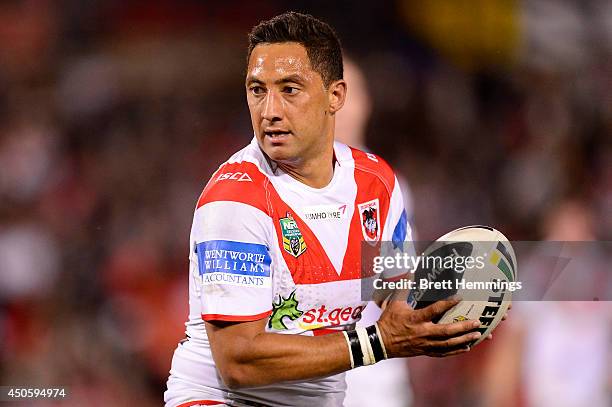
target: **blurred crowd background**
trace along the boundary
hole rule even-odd
[[[0,385],[68,385],[73,395],[63,406],[160,406],[173,350],[183,333],[187,309],[187,262],[189,229],[196,198],[216,167],[252,139],[252,131],[244,94],[246,34],[255,23],[289,9],[309,12],[335,26],[347,54],[363,74],[369,118],[363,122],[364,144],[390,162],[404,176],[412,195],[414,224],[420,239],[434,239],[454,228],[469,224],[489,224],[501,230],[512,240],[612,240],[612,2],[605,0],[565,0],[291,1],[252,1],[2,0],[0,10]],[[529,393],[541,362],[519,362],[540,349],[559,349],[559,353],[539,358],[555,372],[572,370],[573,375],[550,385],[560,405],[612,406],[610,307],[603,303],[558,306],[559,326],[582,318],[581,343],[591,351],[584,357],[576,357],[554,336],[532,338],[519,348],[530,314],[516,310],[518,323],[499,328],[500,338],[463,357],[442,361],[416,358],[410,364],[413,406],[548,405],[549,398]],[[601,395],[586,405],[562,395],[564,380],[584,393]],[[505,344],[513,349],[503,361],[495,351]],[[583,315],[597,315],[589,326]]]

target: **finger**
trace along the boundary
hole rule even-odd
[[[480,321],[476,320],[470,320],[466,321],[455,322],[448,324],[426,324],[426,328],[427,330],[426,335],[430,337],[445,338],[454,336],[468,332],[480,327],[481,325]]]
[[[512,304],[511,302],[508,306],[508,307],[503,317],[502,316],[502,321],[507,319],[509,312],[512,308]]]
[[[429,341],[428,345],[432,351],[437,352],[435,351],[443,352],[449,349],[449,348],[453,348],[465,346],[478,339],[482,336],[480,332],[473,332],[443,340],[433,340]]]
[[[491,334],[489,334],[486,339],[488,340],[492,340],[493,339],[493,335]]]
[[[428,356],[439,358],[458,355],[461,354],[469,352],[472,348],[469,346],[462,346],[462,347],[444,352],[437,352],[427,353]]]
[[[445,300],[441,300],[434,303],[422,309],[417,311],[420,317],[423,321],[430,321],[436,317],[443,315],[447,311],[456,305],[460,302],[460,298],[455,296]]]

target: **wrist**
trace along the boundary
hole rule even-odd
[[[387,358],[386,349],[381,337],[381,332],[377,324],[367,327],[360,327],[353,330],[343,332],[345,339],[347,342],[350,358],[352,368],[371,365]]]
[[[390,332],[389,324],[384,320],[378,320],[375,325],[378,330],[379,339],[384,350],[386,359],[393,358],[397,356],[394,352],[394,345],[392,340],[393,336]]]

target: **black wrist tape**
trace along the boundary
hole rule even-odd
[[[375,324],[366,328],[366,330],[373,354],[374,354],[375,362],[378,362],[385,359],[384,353],[382,347]]]
[[[350,348],[353,358],[354,363],[354,367],[364,366],[364,356],[362,352],[360,341],[358,336],[356,330],[351,330],[346,332],[349,339],[350,344]]]

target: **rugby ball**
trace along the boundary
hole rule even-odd
[[[448,311],[434,323],[449,323],[472,319],[480,320],[481,326],[475,330],[483,335],[470,345],[476,346],[495,329],[510,306],[513,291],[521,287],[517,280],[517,263],[514,251],[508,239],[496,229],[486,226],[468,226],[451,231],[435,241],[423,252],[421,264],[415,269],[415,285],[408,300],[415,309],[423,308],[433,302],[455,294],[461,297],[462,301]]]

